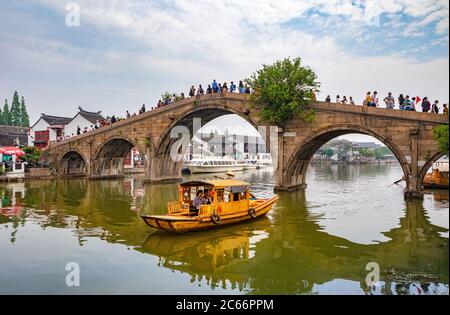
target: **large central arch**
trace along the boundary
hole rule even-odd
[[[361,134],[371,136],[380,141],[388,147],[396,157],[403,170],[405,180],[408,188],[409,185],[411,170],[407,160],[400,149],[389,139],[381,135],[366,127],[344,124],[346,125],[336,125],[322,129],[316,132],[312,136],[308,137],[298,144],[292,156],[288,162],[283,172],[284,182],[287,187],[282,187],[289,191],[306,185],[306,179],[307,169],[315,153],[325,144],[334,138],[348,134]]]
[[[193,109],[185,112],[164,131],[160,137],[154,148],[152,158],[150,170],[150,181],[163,181],[181,177],[181,172],[183,165],[183,161],[174,161],[171,156],[171,151],[173,147],[180,138],[172,138],[171,135],[172,130],[177,127],[185,127],[189,132],[190,140],[198,130],[194,130],[194,119],[201,119],[201,127],[222,116],[233,114],[238,115],[258,130],[258,125],[250,116],[250,112],[245,110],[241,111],[225,107],[222,105],[212,105],[210,104],[206,106],[198,106]],[[178,152],[182,154],[186,152]]]

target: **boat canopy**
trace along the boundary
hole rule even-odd
[[[237,180],[207,180],[205,181],[188,181],[184,182],[180,185],[181,187],[198,186],[212,186],[216,188],[227,188],[225,187],[236,188],[240,187],[242,188],[237,190],[248,189],[250,186],[250,184],[246,182]]]

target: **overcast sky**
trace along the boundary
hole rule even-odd
[[[0,23],[0,97],[11,101],[15,89],[26,98],[32,123],[43,113],[73,117],[78,106],[94,111],[101,110],[105,115],[122,114],[127,110],[137,111],[142,103],[154,106],[164,91],[187,93],[190,85],[209,84],[213,78],[219,81],[237,81],[248,77],[263,64],[268,64],[280,59],[299,56],[316,71],[322,84],[320,100],[330,94],[334,98],[336,94],[352,96],[361,104],[366,91],[378,90],[382,96],[389,92],[425,96],[447,103],[449,98],[449,60],[448,56],[449,0],[279,0],[275,1],[253,0],[174,0],[166,1],[80,0],[76,1],[80,8],[80,27],[66,26],[66,0],[1,0],[0,5],[2,16]],[[232,119],[226,118],[217,125],[234,124]]]

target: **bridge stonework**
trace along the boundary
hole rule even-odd
[[[237,114],[256,127],[268,125],[259,119],[259,109],[250,103],[248,95],[226,93],[207,95],[187,99],[119,122],[85,134],[52,144],[44,151],[43,157],[59,176],[83,176],[93,179],[119,177],[124,176],[124,159],[133,146],[143,154],[147,182],[164,182],[180,180],[183,161],[174,161],[171,157],[171,151],[179,139],[170,134],[180,126],[190,131],[190,138],[197,130],[194,118],[200,118],[202,126],[216,118],[229,114]],[[373,136],[388,146],[397,158],[404,172],[406,184],[405,197],[422,197],[422,181],[429,167],[442,156],[433,137],[433,128],[443,124],[448,124],[448,116],[357,106],[317,102],[308,106],[316,111],[316,119],[312,124],[295,119],[289,122],[282,128],[277,129],[276,137],[270,136],[269,128],[264,136],[275,162],[276,190],[289,191],[306,186],[306,170],[314,154],[323,144],[336,137],[351,133],[358,133]]]

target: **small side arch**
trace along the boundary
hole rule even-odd
[[[145,151],[134,141],[127,137],[121,136],[111,136],[102,142],[95,151],[93,155],[91,174],[91,178],[113,177],[122,176],[125,174],[124,163],[125,158],[129,155],[132,149],[135,148],[141,153],[144,158],[144,166],[147,170],[147,156]]]
[[[61,159],[59,163],[60,166],[58,170],[58,173],[63,176],[87,176],[87,171],[89,167],[88,161],[84,155],[84,154],[75,149],[69,149],[62,154]]]

